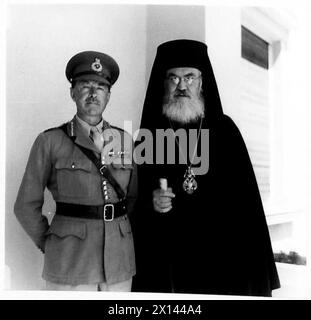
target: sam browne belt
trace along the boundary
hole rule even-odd
[[[72,204],[60,202],[56,202],[56,214],[58,215],[74,217],[78,218],[93,219],[101,219],[107,222],[112,221],[117,218],[126,214],[126,201],[122,201],[112,204],[107,204],[99,206],[95,206],[76,204]]]

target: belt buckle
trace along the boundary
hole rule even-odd
[[[104,211],[103,213],[104,217],[104,221],[109,222],[113,221],[114,217],[114,205],[112,204],[105,204],[104,207]],[[108,211],[108,218],[107,215],[107,210]],[[110,214],[111,216],[110,218],[109,216]]]

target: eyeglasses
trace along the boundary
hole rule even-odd
[[[170,83],[175,85],[177,86],[180,82],[182,80],[188,85],[190,86],[196,80],[202,77],[201,76],[201,75],[198,76],[190,75],[182,77],[179,77],[175,75],[169,75],[171,76],[167,76],[166,78]]]

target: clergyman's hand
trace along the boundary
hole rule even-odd
[[[163,213],[169,212],[172,208],[172,200],[175,196],[176,195],[172,192],[172,188],[167,188],[167,190],[164,190],[159,188],[153,191],[153,204],[154,210],[158,212]]]

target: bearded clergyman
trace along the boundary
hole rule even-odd
[[[155,162],[140,165],[138,169],[139,192],[137,215],[133,218],[134,238],[136,249],[137,273],[133,281],[133,291],[144,292],[187,293],[233,295],[272,296],[272,291],[280,286],[261,198],[247,149],[239,130],[231,118],[223,113],[221,102],[215,78],[207,52],[206,44],[192,40],[174,40],[162,44],[158,47],[149,82],[142,113],[141,128],[150,130],[155,138],[157,130],[184,130],[188,139],[188,149],[182,148],[179,140],[175,135],[175,140],[178,151],[175,155],[175,163],[165,161],[161,164]],[[200,161],[208,163],[208,170],[203,171],[196,170],[201,164],[194,160],[206,145],[208,152]],[[194,129],[197,134],[195,139],[190,139],[190,134]],[[202,133],[204,129],[209,131],[208,139]]]

